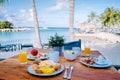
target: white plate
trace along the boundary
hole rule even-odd
[[[36,55],[35,57],[30,54],[28,54],[27,57],[28,59],[33,60],[45,59],[49,58],[47,57],[49,56],[38,58]]]
[[[81,58],[80,61],[81,63],[87,66],[91,67],[102,68],[106,68],[111,66],[113,64],[108,60],[104,61],[107,63],[103,64],[97,64],[96,62],[93,64],[89,64],[85,62],[84,61],[85,58]]]
[[[28,72],[33,75],[38,76],[53,76],[59,74],[64,70],[64,66],[62,65],[61,64],[61,68],[53,73],[51,74],[41,74],[37,73],[33,70],[32,66],[29,66],[28,68]]]

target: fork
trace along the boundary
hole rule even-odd
[[[65,68],[66,68],[64,73],[63,78],[67,78],[68,74],[67,74],[70,64],[68,63],[66,63]]]

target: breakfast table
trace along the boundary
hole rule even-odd
[[[35,61],[31,60],[27,60],[27,64],[20,64],[18,60],[18,56],[13,56],[15,57],[12,57],[2,61],[0,61],[0,80],[68,80],[63,78],[63,73],[64,75],[65,69],[62,73],[52,76],[45,77],[37,76],[33,75],[28,72],[28,66],[29,66]],[[80,58],[83,56],[81,55],[79,56],[74,60],[68,60],[63,57],[65,56],[60,56],[59,59],[59,63],[65,66],[65,65],[68,61],[70,64],[74,64],[75,67],[74,68],[72,74],[71,80],[120,80],[120,73],[118,73],[118,71],[112,66],[111,66],[107,68],[96,68],[87,66],[80,63]],[[100,51],[91,51],[91,55],[94,56],[98,56],[102,54],[98,52]],[[51,51],[52,50],[46,49],[39,49],[39,52],[45,52],[47,53]],[[81,54],[83,54],[82,52]]]

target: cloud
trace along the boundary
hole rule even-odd
[[[32,9],[21,9],[17,11],[16,12],[11,14],[6,11],[7,10],[2,10],[0,13],[0,20],[5,20],[9,21],[13,23],[15,27],[20,26],[34,26],[34,22]],[[45,20],[43,18],[45,17],[40,16],[38,16],[38,19],[41,19],[39,20],[40,26],[45,26],[46,25],[46,21],[45,23],[46,17]]]
[[[69,0],[54,0],[56,1],[56,5],[53,6],[48,8],[47,9],[48,12],[52,12],[60,10],[64,8],[67,8],[68,6],[69,1],[68,3]]]
[[[6,10],[2,10],[0,14],[0,20],[6,20],[12,22],[14,21],[12,17],[13,17],[13,15],[9,15],[7,11]]]
[[[33,22],[33,20],[32,9],[24,10],[26,9],[21,9],[18,11],[13,14],[14,13],[11,14],[6,11],[7,10],[2,10],[2,12],[0,14],[0,20],[6,20],[11,22],[15,25],[25,26],[32,25],[33,25],[34,20]]]

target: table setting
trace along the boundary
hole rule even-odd
[[[76,71],[77,73],[76,68],[81,69],[80,68],[79,66],[76,67],[76,63],[80,65],[90,69],[91,68],[97,69],[100,68],[107,68],[111,67],[112,63],[108,60],[103,57],[102,55],[92,56],[93,54],[91,48],[90,41],[89,43],[88,41],[84,43],[84,50],[81,50],[81,48],[77,46],[73,46],[73,47],[69,49],[70,48],[65,49],[64,47],[61,47],[62,50],[57,49],[53,48],[54,49],[49,52],[43,52],[40,50],[34,49],[30,50],[27,56],[27,59],[32,61],[32,62],[27,68],[27,72],[32,75],[35,76],[39,76],[40,78],[45,77],[49,77],[53,76],[56,77],[60,75],[61,75],[61,78],[69,80],[75,77],[75,73]],[[49,44],[50,42],[52,47],[56,47],[57,46],[53,44],[50,38]],[[61,61],[61,57],[62,59],[64,61]],[[55,38],[57,36],[56,34]],[[59,45],[58,43],[57,45]],[[60,52],[61,51],[63,52]]]
[[[54,76],[59,74],[63,72],[64,70],[63,78],[66,79],[71,79],[73,68],[74,70],[74,64],[70,64],[69,61],[76,61],[74,60],[78,59],[79,56],[81,56],[81,53],[86,54],[85,50],[82,52],[80,48],[76,47],[75,47],[71,50],[64,50],[63,55],[63,56],[67,61],[67,63],[63,65],[64,64],[59,63],[59,52],[53,50],[48,53],[39,53],[38,50],[34,49],[31,50],[27,57],[27,59],[35,61],[27,68],[29,69],[27,69],[30,74],[37,76],[43,77],[47,76],[51,77],[49,76]],[[105,59],[102,55],[96,56],[92,57],[94,56],[89,55],[89,57],[87,54],[87,56],[80,57],[79,60],[80,64],[87,66],[85,67],[101,68],[106,68],[111,66],[113,64],[110,61]],[[56,66],[60,68],[56,69]],[[91,51],[89,51],[89,54],[90,54]],[[86,53],[88,54],[88,52]],[[44,66],[41,66],[42,65]]]
[[[90,58],[90,62],[94,57],[95,60],[98,60],[98,62],[96,61],[95,64],[98,65],[105,65],[109,63],[107,59],[103,57],[101,57],[102,55],[97,51],[90,51],[90,56],[83,56],[84,52],[84,50],[82,51],[80,51],[80,55],[78,56],[75,55],[77,54],[75,51],[75,54],[71,55],[74,51],[73,50],[67,53],[66,53],[65,49],[64,52],[62,56],[59,56],[59,58],[57,62],[54,62],[55,59],[53,58],[49,58],[41,60],[42,59],[32,60],[28,59],[26,55],[26,52],[22,51],[21,50],[20,54],[24,55],[24,59],[20,60],[21,59],[19,54],[16,56],[10,58],[6,60],[0,62],[0,79],[11,80],[16,79],[16,80],[20,79],[24,79],[41,80],[61,80],[63,79],[68,80],[72,79],[70,80],[97,80],[99,76],[99,79],[102,80],[112,80],[117,79],[115,80],[120,80],[120,75],[115,68],[111,65],[110,65],[107,67],[100,68],[83,64],[80,60],[88,58],[88,62]],[[54,51],[46,49],[47,50],[39,49],[38,53],[53,53],[51,54],[52,56]],[[72,55],[77,56],[73,59],[69,59],[72,57],[67,58],[63,55],[65,54],[69,55],[74,56]],[[31,50],[27,52],[27,55],[30,54]],[[91,76],[86,76],[86,74],[88,74]],[[93,75],[93,74],[97,74],[98,75]],[[58,55],[57,53],[56,55]],[[6,76],[7,74],[7,78]],[[12,74],[14,75],[11,75]],[[104,77],[101,77],[102,76]],[[108,77],[105,77],[106,76]]]
[[[48,52],[50,53],[42,53],[41,51],[41,53],[36,49],[32,49],[28,54],[27,53],[27,52],[24,51],[19,53],[19,54],[24,53],[26,53],[27,55],[27,58],[28,60],[32,60],[33,62],[29,65],[27,69],[28,73],[34,75],[34,76],[45,77],[55,76],[58,75],[64,71],[66,72],[63,74],[63,78],[65,79],[65,78],[67,79],[71,79],[73,68],[74,70],[74,64],[67,63],[70,65],[69,66],[66,70],[67,64],[66,62],[66,65],[64,65],[59,62],[59,56],[60,58],[59,53],[60,52],[54,51],[55,50]],[[76,52],[72,50],[71,51],[69,50],[65,51],[64,50],[64,54],[66,54],[70,55],[69,57],[70,58],[68,58],[64,56],[66,60],[73,60],[77,57],[79,53]],[[73,58],[71,57],[70,56],[74,56]],[[26,57],[26,56],[22,56],[22,57]],[[26,60],[23,62],[27,62]],[[18,58],[20,57],[19,55]],[[71,55],[69,54],[73,54]],[[20,59],[19,60],[20,62]]]

